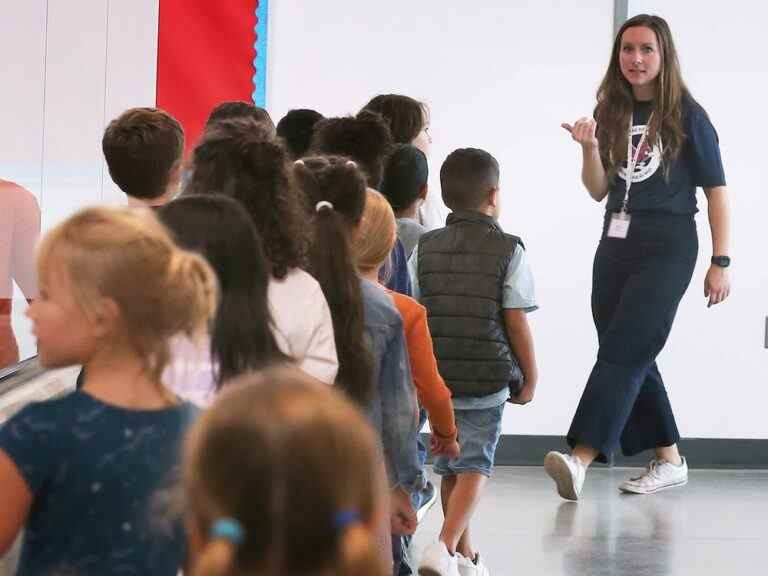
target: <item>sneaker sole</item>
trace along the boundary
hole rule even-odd
[[[552,454],[548,454],[545,458],[544,467],[546,472],[552,479],[556,483],[558,494],[563,498],[570,501],[578,501],[578,496],[575,491],[574,484],[574,479],[566,463],[558,456]]]
[[[630,486],[625,487],[623,485],[619,487],[620,492],[628,494],[637,494],[641,495],[650,494],[654,494],[661,491],[673,488],[685,486],[688,482],[687,477],[684,481],[668,484],[652,489],[635,488]]]

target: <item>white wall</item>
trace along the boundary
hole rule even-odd
[[[436,175],[446,154],[460,146],[481,146],[492,152],[502,163],[504,195],[503,226],[525,238],[536,276],[541,310],[531,316],[541,371],[540,389],[534,405],[507,409],[504,433],[564,434],[596,354],[596,341],[589,311],[590,270],[601,222],[602,207],[590,201],[579,183],[579,151],[558,124],[592,112],[595,89],[605,68],[612,38],[613,1],[482,2],[470,6],[457,0],[324,1],[282,0],[270,4],[268,107],[277,120],[291,107],[311,106],[328,115],[354,113],[376,92],[402,92],[428,102],[432,111],[431,186],[439,193]],[[756,235],[766,210],[766,170],[762,150],[768,126],[759,100],[768,87],[768,70],[758,46],[767,9],[760,3],[733,0],[725,11],[721,2],[688,0],[672,1],[631,1],[630,13],[661,11],[673,28],[687,83],[711,116],[720,134],[733,208],[734,295],[728,303],[707,311],[701,292],[710,252],[706,213],[700,214],[701,261],[660,363],[684,436],[768,438],[761,412],[767,401],[768,352],[762,348],[768,274]],[[0,27],[0,53],[14,55],[3,60],[3,85],[0,115],[0,177],[15,180],[32,191],[41,202],[45,228],[87,203],[124,201],[105,171],[100,149],[101,132],[108,121],[126,107],[155,104],[158,0],[0,0]],[[34,350],[26,326],[18,325],[24,351]]]
[[[542,379],[535,404],[507,408],[503,432],[525,434],[565,434],[595,357],[597,345],[589,308],[591,263],[600,232],[603,207],[591,201],[579,183],[580,151],[558,124],[592,113],[595,91],[607,63],[612,40],[613,2],[605,0],[590,2],[493,2],[473,3],[440,0],[368,2],[282,0],[271,4],[269,62],[268,107],[276,120],[292,107],[311,107],[327,115],[355,113],[372,95],[382,92],[406,93],[429,104],[432,112],[431,187],[439,192],[436,176],[446,154],[457,147],[480,146],[494,154],[502,164],[503,227],[525,238],[536,277],[541,309],[531,316]],[[701,292],[710,250],[705,214],[698,217],[701,234],[701,263],[660,363],[684,436],[767,438],[768,430],[758,412],[768,401],[765,360],[768,352],[761,349],[766,285],[765,259],[758,259],[759,244],[747,245],[747,234],[754,234],[766,205],[760,194],[765,174],[759,154],[766,125],[756,101],[765,92],[766,69],[761,50],[746,49],[759,41],[756,11],[766,9],[748,1],[731,3],[727,14],[710,4],[694,1],[632,3],[633,13],[641,5],[662,8],[668,13],[682,57],[685,77],[718,126],[734,203],[734,297],[728,304],[707,311]]]
[[[101,138],[105,124],[128,106],[154,106],[157,51],[158,0],[0,0],[0,13],[9,16],[0,18],[0,52],[3,56],[3,84],[0,111],[0,177],[15,181],[30,190],[40,201],[44,231],[81,207],[102,202],[124,202],[124,195],[115,188],[104,165],[101,149]],[[24,302],[20,297],[14,303],[13,321],[22,357],[29,357],[35,350],[28,323],[23,316]]]

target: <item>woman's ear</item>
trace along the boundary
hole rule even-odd
[[[426,200],[428,192],[428,183],[425,183],[421,188],[419,192],[419,199],[422,203]]]

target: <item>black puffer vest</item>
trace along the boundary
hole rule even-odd
[[[518,243],[522,245],[520,238],[505,233],[493,218],[476,212],[456,211],[448,216],[446,227],[422,235],[418,245],[418,281],[421,303],[427,308],[429,326],[440,373],[455,397],[482,397],[499,392],[511,384],[513,388],[518,388],[523,379],[520,368],[511,350],[506,334],[502,305],[503,284],[508,266]]]

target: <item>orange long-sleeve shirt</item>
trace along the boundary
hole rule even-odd
[[[424,407],[429,416],[430,425],[434,434],[443,439],[456,439],[457,432],[450,391],[439,373],[427,321],[426,309],[414,299],[402,294],[388,290],[403,320],[404,329],[413,378],[420,404]]]

